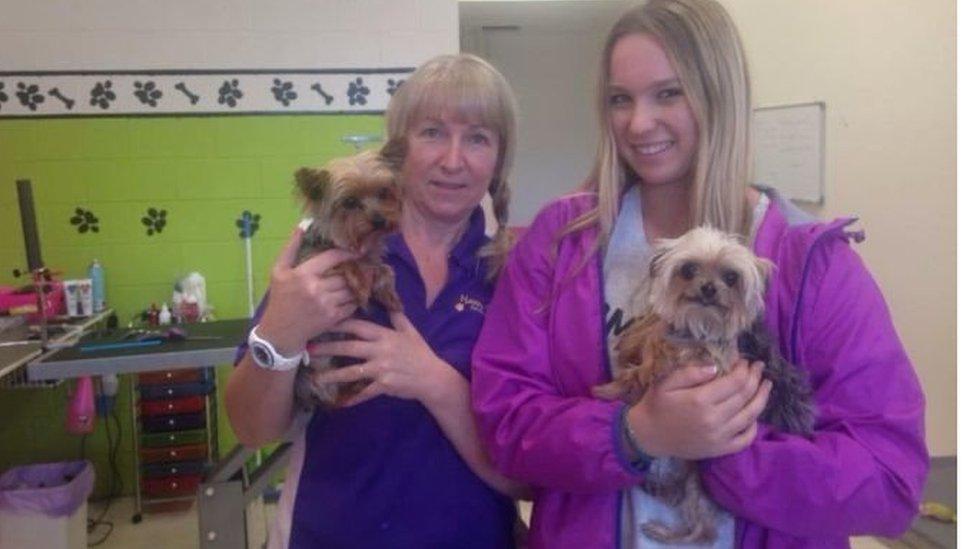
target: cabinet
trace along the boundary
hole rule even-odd
[[[143,510],[162,510],[192,504],[199,484],[217,458],[217,401],[213,368],[199,368],[161,371],[139,374],[132,382],[132,413],[135,466],[135,512],[131,520],[136,523],[141,521]]]

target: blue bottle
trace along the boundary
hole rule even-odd
[[[92,289],[93,311],[99,312],[105,309],[106,302],[105,299],[105,289],[104,270],[96,258],[89,267],[88,272],[88,276],[92,282]]]

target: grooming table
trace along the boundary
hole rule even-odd
[[[28,378],[33,381],[61,379],[112,374],[126,374],[209,366],[232,363],[238,346],[245,336],[249,320],[245,318],[183,325],[191,339],[184,341],[165,341],[157,345],[126,348],[103,349],[86,352],[81,349],[86,346],[129,342],[121,337],[128,330],[120,329],[112,334],[92,334],[83,338],[71,347],[59,350],[28,365]],[[217,338],[196,340],[192,337]]]

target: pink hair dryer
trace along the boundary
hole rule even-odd
[[[82,377],[77,379],[74,391],[68,404],[65,420],[65,428],[68,433],[82,435],[94,432],[95,412],[95,405],[93,383],[91,377]]]

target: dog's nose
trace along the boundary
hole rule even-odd
[[[702,296],[709,299],[714,297],[716,293],[716,287],[710,282],[705,282],[700,288],[700,292]]]
[[[371,219],[371,223],[374,229],[383,229],[386,225],[386,219],[379,215],[374,215]]]

